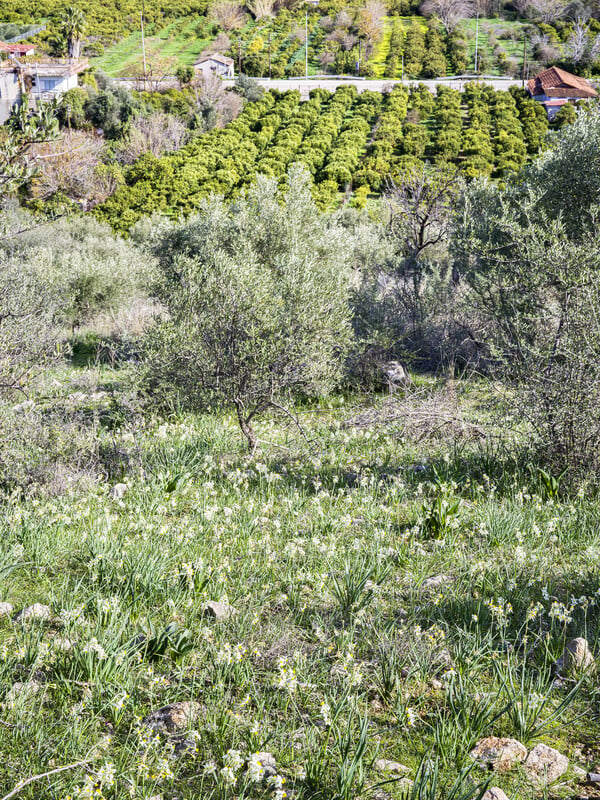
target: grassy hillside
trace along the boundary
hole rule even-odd
[[[142,0],[109,0],[101,3],[96,0],[80,0],[75,5],[85,14],[88,31],[88,35],[103,42],[115,42],[125,35],[139,29]],[[34,23],[42,19],[50,19],[53,23],[61,17],[65,9],[74,4],[67,0],[4,0],[1,13],[1,22]],[[165,20],[196,19],[205,13],[207,8],[206,0],[194,0],[182,2],[181,0],[144,0],[143,6],[146,23],[151,25],[164,26]]]
[[[442,385],[422,378],[416,395],[369,401],[340,397],[326,405],[298,409],[310,445],[280,418],[267,419],[257,425],[264,450],[252,459],[243,453],[236,425],[230,417],[175,416],[101,434],[116,457],[106,484],[73,496],[23,501],[15,497],[0,508],[2,599],[19,611],[36,603],[47,606],[45,619],[0,620],[0,672],[4,706],[0,731],[0,792],[8,792],[20,779],[66,765],[77,765],[21,789],[23,799],[81,797],[271,798],[403,798],[414,779],[428,798],[445,797],[454,781],[465,799],[479,796],[476,787],[488,779],[515,800],[572,796],[578,791],[576,769],[597,771],[600,761],[596,679],[590,673],[554,675],[553,666],[569,639],[583,635],[597,648],[599,584],[595,562],[600,521],[597,503],[550,494],[534,473],[497,459],[480,435],[493,432],[488,411],[494,395],[483,383]],[[568,769],[548,791],[531,782],[522,764],[506,772],[473,768],[469,753],[480,738],[492,735],[517,738],[528,751],[541,742],[556,748],[569,759]],[[85,369],[55,374],[52,394],[77,392],[79,408],[109,414],[109,397],[121,380],[117,371]],[[110,482],[125,481],[125,495],[109,496]],[[217,619],[206,610],[210,600],[224,604]],[[159,716],[157,710],[174,703],[187,703]]]
[[[203,35],[205,30],[198,31],[198,21],[190,18],[172,22],[154,34],[146,35],[145,40],[147,59],[176,59],[169,72],[173,73],[178,64],[192,65],[215,37]],[[143,63],[141,31],[137,30],[127,36],[114,45],[106,49],[103,55],[92,60],[93,66],[104,71],[110,76],[117,76],[121,74],[128,74],[128,70],[134,70]],[[202,22],[199,27],[205,28]]]

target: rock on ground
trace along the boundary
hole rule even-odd
[[[481,765],[486,768],[492,768],[499,772],[506,772],[512,770],[519,763],[524,761],[527,757],[527,750],[524,745],[515,739],[499,737],[487,737],[478,741],[475,747],[470,753],[470,757]]]
[[[405,387],[411,384],[411,380],[405,367],[399,361],[391,361],[382,365],[382,373],[388,385],[390,393],[401,387]]]
[[[490,787],[480,800],[508,800],[508,798],[501,789],[497,786],[490,786]]]
[[[119,483],[110,488],[109,494],[112,499],[121,500],[128,491],[128,486],[123,483]]]
[[[562,657],[562,664],[564,669],[568,672],[584,670],[590,668],[594,663],[594,657],[585,638],[581,637],[577,637],[566,644]]]
[[[264,780],[277,774],[277,765],[274,757],[271,753],[264,751],[256,753],[252,756],[262,765],[264,772]]]
[[[25,607],[14,616],[15,621],[21,621],[33,619],[43,620],[47,620],[51,618],[52,614],[50,607],[36,602],[35,604]]]
[[[13,613],[13,607],[11,603],[7,602],[0,602],[0,617],[4,617],[9,616]]]
[[[228,604],[214,601],[208,601],[204,607],[204,614],[212,617],[218,621],[224,621],[236,613],[236,609],[232,606]]]
[[[385,759],[377,759],[374,763],[375,769],[382,772],[386,772],[398,774],[409,772],[410,768],[396,761]]]
[[[443,574],[433,576],[429,577],[424,580],[421,585],[421,590],[434,590],[442,588],[444,586],[451,584],[455,579],[451,576]]]
[[[485,793],[482,798],[482,800],[509,800],[506,794],[501,788],[497,787],[490,787]]]
[[[17,704],[24,703],[28,703],[36,697],[42,688],[42,685],[37,681],[32,680],[24,683],[18,682],[14,683],[4,699],[3,706],[7,709],[13,709]]]
[[[524,770],[530,781],[540,787],[553,783],[567,771],[569,764],[568,758],[556,750],[544,744],[538,743],[530,752],[524,764]]]
[[[380,788],[374,790],[371,796],[372,796],[373,800],[393,800],[392,794]]]
[[[199,716],[201,711],[201,705],[194,701],[179,701],[152,712],[143,720],[143,724],[155,731],[163,733],[171,733],[187,729]]]

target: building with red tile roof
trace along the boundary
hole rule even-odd
[[[568,102],[585,99],[590,99],[598,97],[598,93],[592,84],[585,79],[574,75],[558,67],[553,66],[541,72],[533,78],[529,80],[527,84],[529,92],[533,98],[543,104],[550,118],[554,116],[561,107]]]
[[[35,45],[26,42],[12,43],[0,42],[0,51],[2,51],[13,55],[17,57],[23,57],[35,54]]]

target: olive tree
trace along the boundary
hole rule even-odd
[[[576,239],[586,232],[595,230],[597,222],[595,209],[600,203],[600,107],[589,106],[579,112],[574,123],[550,135],[547,148],[532,164],[521,172],[520,181],[524,189],[536,198],[537,207],[552,218],[560,217],[565,225],[569,238]]]
[[[19,256],[0,251],[0,398],[13,399],[20,394],[24,395],[33,375],[54,359],[59,353],[61,331],[59,322],[60,310],[65,298],[63,291],[49,283],[41,272]],[[0,214],[0,226],[4,216]]]
[[[600,242],[594,230],[582,229],[577,238],[570,236],[566,222],[542,212],[536,195],[522,191],[503,190],[488,184],[473,184],[466,193],[454,243],[454,253],[466,283],[465,307],[471,336],[485,353],[491,373],[502,380],[507,389],[506,398],[516,413],[516,418],[530,422],[535,449],[557,469],[597,466],[600,452],[600,421],[597,411],[600,400],[600,285],[598,277],[600,262]],[[589,207],[586,212],[597,219],[600,209]]]
[[[9,236],[4,240],[0,239],[0,253],[5,252],[21,262],[47,286],[62,296],[60,312],[61,321],[75,328],[88,322],[99,314],[115,310],[136,296],[146,293],[153,274],[152,259],[134,244],[119,237],[107,226],[90,217],[63,218],[49,224],[37,225],[33,216],[22,210],[5,211],[4,218],[12,218],[6,230],[21,230],[20,236]]]
[[[229,205],[215,196],[204,202],[199,213],[158,236],[154,246],[162,272],[157,295],[168,311],[168,318],[157,322],[147,338],[146,357],[150,385],[165,397],[176,391],[181,402],[202,407],[232,407],[252,451],[258,444],[252,420],[269,407],[280,407],[284,395],[296,392],[321,394],[330,390],[338,378],[351,338],[349,295],[352,277],[349,235],[342,225],[318,211],[311,196],[308,173],[296,165],[288,174],[286,188],[281,198],[276,180],[262,177],[247,193]]]

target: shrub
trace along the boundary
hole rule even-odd
[[[562,132],[551,149],[520,174],[516,183],[503,190],[484,183],[474,183],[466,194],[455,244],[455,254],[468,283],[473,338],[486,346],[491,371],[509,383],[508,399],[522,419],[528,419],[535,434],[534,444],[554,468],[598,466],[600,431],[597,410],[600,393],[600,327],[596,321],[600,292],[597,276],[600,251],[595,225],[598,191],[597,152],[592,152],[599,128],[598,113],[593,111]],[[569,196],[569,207],[562,218],[554,215],[554,203]],[[579,159],[586,147],[590,148],[586,158]],[[568,152],[570,168],[562,163]]]
[[[115,308],[148,285],[152,269],[150,257],[116,235],[106,226],[89,217],[80,217],[69,220],[63,219],[41,229],[34,229],[3,245],[31,272],[31,280],[47,287],[45,292],[60,299],[60,319],[74,326],[80,325],[99,313]],[[46,304],[57,312],[56,306],[49,298]],[[45,293],[38,289],[31,295],[43,297]],[[25,217],[25,225],[29,218]]]
[[[85,105],[88,98],[87,92],[83,88],[76,87],[65,92],[61,99],[57,109],[59,121],[62,127],[84,128],[89,124],[85,115]]]
[[[283,204],[279,202],[276,180],[263,178],[230,208],[215,198],[204,202],[200,214],[168,231],[155,246],[162,270],[158,296],[169,310],[170,319],[156,324],[148,337],[145,350],[149,384],[164,400],[175,394],[191,406],[232,406],[252,451],[258,443],[252,422],[257,414],[278,404],[283,394],[295,391],[326,393],[340,372],[350,338],[348,298],[351,280],[345,257],[346,233],[318,212],[311,198],[308,174],[297,166],[290,170]]]
[[[57,356],[60,339],[60,310],[66,294],[48,280],[44,270],[24,259],[18,254],[11,254],[0,251],[0,396],[15,397],[25,393],[33,372],[51,361]]]

